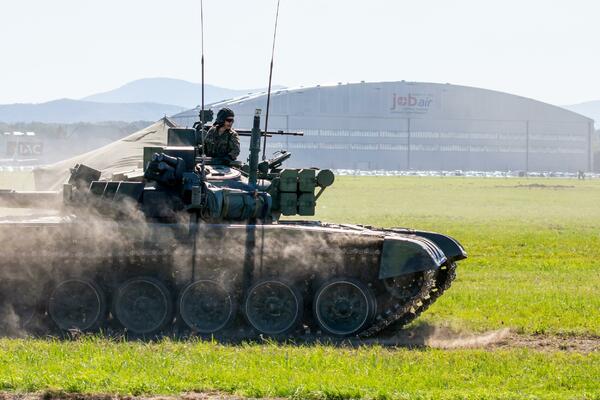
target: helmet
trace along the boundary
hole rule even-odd
[[[223,108],[218,111],[217,116],[215,123],[219,125],[223,124],[224,123],[226,118],[233,117],[234,117],[234,113],[231,109],[227,108]]]

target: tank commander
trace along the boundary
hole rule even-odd
[[[240,142],[238,134],[233,130],[232,126],[234,122],[234,112],[228,108],[222,108],[218,113],[214,124],[208,131],[204,140],[204,151],[206,155],[210,157],[221,158],[231,161],[236,160],[240,152]]]

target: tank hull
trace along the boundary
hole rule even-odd
[[[252,337],[258,334],[296,336],[309,332],[335,336],[376,336],[389,325],[411,321],[430,300],[437,276],[465,255],[460,245],[436,244],[437,237],[404,229],[385,230],[353,225],[341,225],[304,221],[257,225],[203,223],[186,214],[178,221],[169,223],[140,220],[120,221],[97,217],[58,216],[0,222],[0,234],[3,244],[0,260],[1,310],[5,333],[25,333],[42,334],[73,330],[94,331],[101,329],[145,336],[187,332]],[[450,258],[440,248],[445,246]],[[298,316],[284,318],[285,313]]]

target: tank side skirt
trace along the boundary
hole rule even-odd
[[[390,235],[384,238],[381,261],[379,269],[379,279],[383,279],[433,269],[438,269],[446,260],[445,256],[432,244],[418,238],[400,237]]]
[[[410,234],[426,238],[431,241],[443,251],[449,261],[458,261],[467,258],[467,254],[461,244],[453,238],[449,236],[434,232],[422,231],[400,228],[392,228],[390,231],[401,234]]]

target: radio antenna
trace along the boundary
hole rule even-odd
[[[203,0],[200,1],[201,21],[201,100],[200,123],[200,131],[202,146],[202,153],[203,159],[205,154],[204,131],[205,118],[206,118],[204,109],[205,103],[205,91],[204,68],[204,34],[203,11]]]
[[[275,20],[275,24],[273,37],[272,50],[272,55],[270,65],[269,79],[268,86],[267,101],[265,119],[265,126],[263,144],[263,149],[262,160],[266,160],[266,141],[267,137],[269,116],[270,104],[271,91],[272,81],[273,65],[275,45],[276,39],[277,28],[279,9],[280,0],[278,0]]]
[[[204,99],[204,86],[205,88],[204,81],[204,35],[203,12],[203,1],[201,0],[201,82],[202,86],[201,93],[201,106],[203,111],[204,109],[204,104],[205,106]]]
[[[204,108],[204,35],[203,12],[203,0],[200,0],[201,20],[201,109],[199,113],[200,134],[202,146],[201,160],[200,165],[201,172],[200,173],[200,179],[204,182],[205,176],[205,139],[204,131],[205,117],[206,119]],[[198,225],[200,216],[200,213],[196,212],[190,216],[190,230],[193,241],[192,264],[191,282],[195,282],[197,261],[196,263]],[[196,221],[192,225],[192,219]],[[196,140],[196,146],[197,144],[197,138]]]

